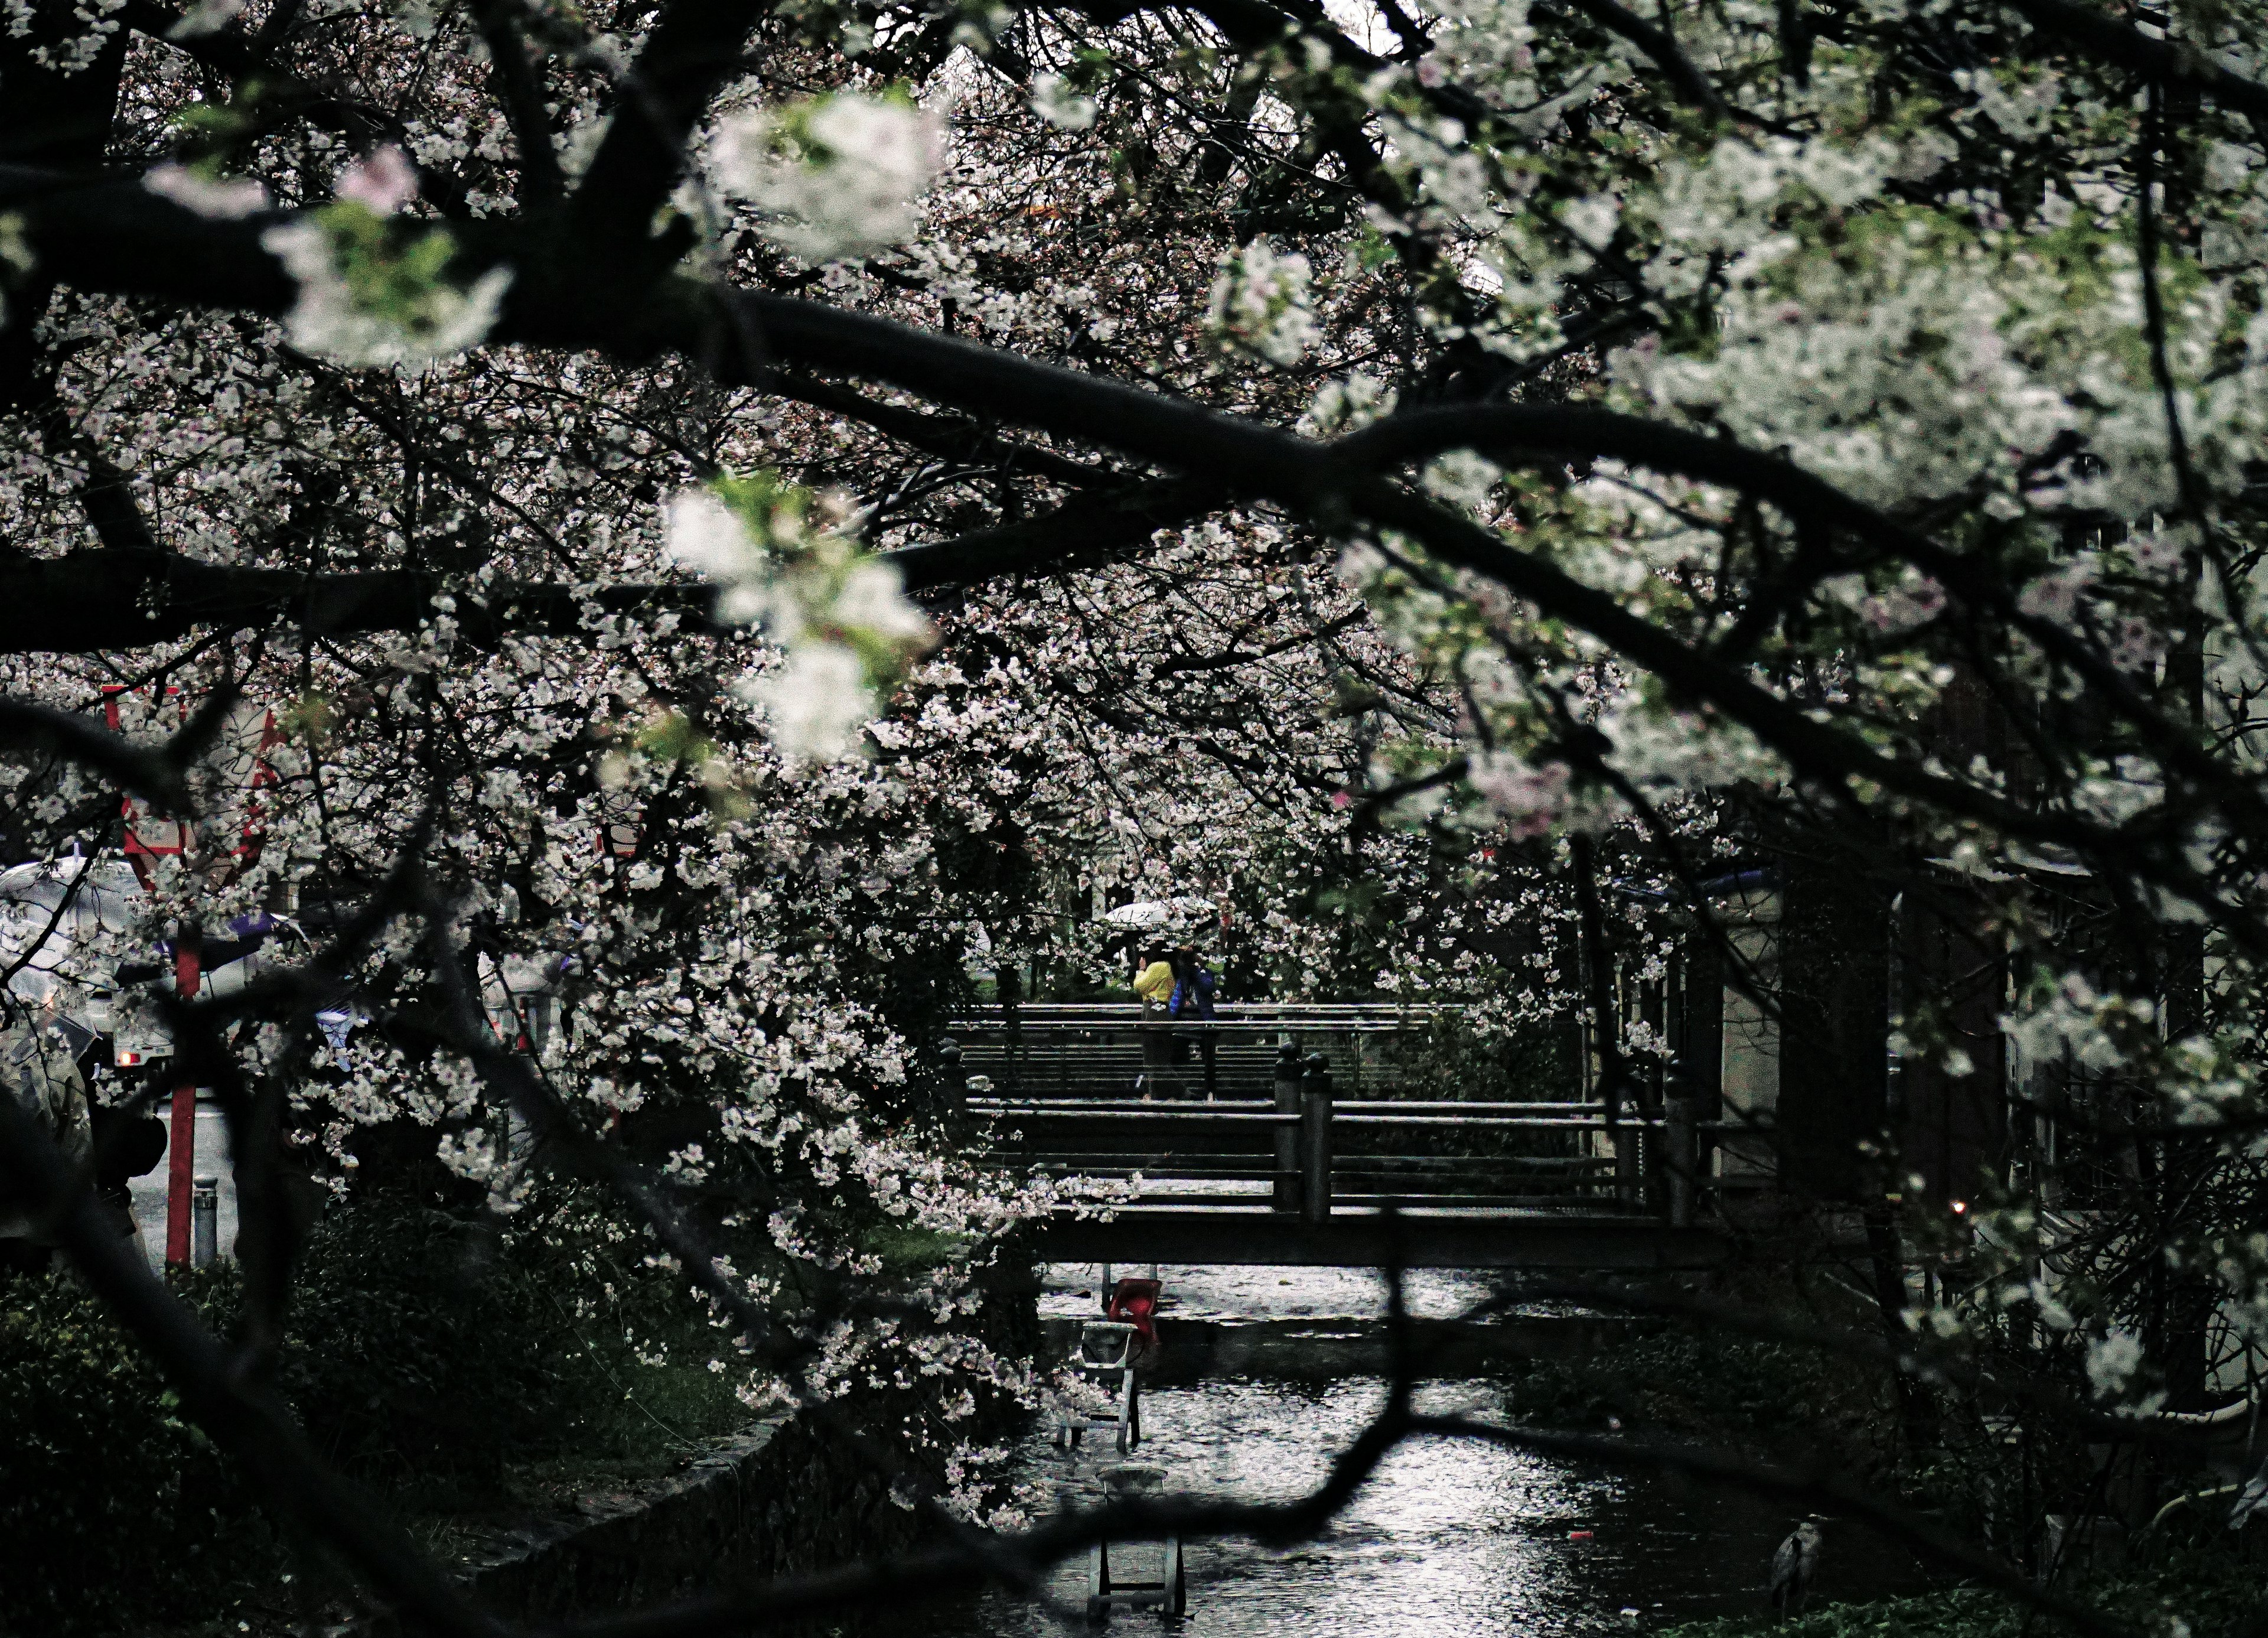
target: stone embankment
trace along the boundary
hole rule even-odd
[[[585,1499],[586,1521],[562,1525],[473,1569],[470,1583],[482,1603],[497,1613],[523,1620],[657,1602],[732,1581],[755,1580],[822,1567],[905,1545],[914,1534],[914,1514],[893,1502],[880,1476],[793,1416],[783,1416],[715,1443],[682,1473],[619,1497]]]
[[[797,1415],[787,1413],[711,1443],[678,1472],[578,1497],[575,1516],[535,1521],[457,1561],[460,1577],[484,1609],[508,1620],[530,1621],[655,1604],[730,1584],[752,1583],[902,1550],[917,1537],[917,1516],[892,1499],[887,1479]],[[1004,1260],[978,1276],[990,1298],[976,1321],[979,1337],[1007,1357],[1029,1358],[1042,1346],[1032,1269]],[[392,1617],[378,1616],[335,1630],[333,1638],[395,1638],[403,1629]],[[980,1413],[977,1433],[1006,1432],[1020,1418],[1013,1406],[1004,1402]]]
[[[665,1601],[733,1582],[754,1582],[901,1548],[915,1538],[916,1517],[892,1502],[883,1479],[792,1415],[782,1415],[710,1445],[679,1472],[579,1499],[577,1516],[532,1524],[512,1538],[460,1561],[464,1581],[482,1606],[505,1620],[533,1621]],[[1161,1351],[1145,1380],[1160,1386],[1235,1377],[1314,1382],[1381,1376],[1390,1372],[1394,1340],[1384,1320],[1370,1317],[1182,1317],[1168,1312],[1160,1322]],[[1506,1317],[1479,1325],[1419,1317],[1407,1324],[1418,1375],[1435,1380],[1486,1375],[1491,1367],[1523,1360],[1576,1358],[1602,1353],[1653,1328],[1647,1322],[1602,1316]],[[1060,1361],[1076,1341],[1080,1320],[1059,1313],[1037,1321],[1041,1357]],[[394,1638],[399,1626],[381,1618],[348,1628],[357,1638]]]
[[[657,1603],[725,1584],[813,1569],[903,1546],[914,1537],[915,1516],[892,1501],[882,1479],[792,1415],[782,1415],[710,1444],[679,1473],[580,1498],[578,1516],[528,1526],[517,1538],[460,1561],[461,1581],[486,1611],[508,1620],[527,1621]],[[378,1617],[335,1631],[358,1638],[394,1638],[402,1628],[391,1618]]]

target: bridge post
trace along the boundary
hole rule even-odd
[[[1665,1163],[1668,1222],[1672,1228],[1690,1228],[1699,1183],[1699,1147],[1697,1141],[1696,1102],[1681,1085],[1674,1084],[1672,1095],[1666,1099],[1667,1136]]]
[[[1287,1214],[1299,1208],[1300,1184],[1300,1133],[1289,1125],[1278,1125],[1272,1131],[1274,1168],[1272,1209]],[[1282,1041],[1274,1069],[1274,1103],[1278,1116],[1300,1116],[1301,1061],[1296,1040],[1286,1033]]]
[[[967,1074],[961,1046],[954,1037],[945,1037],[939,1042],[940,1076],[948,1099],[957,1112],[966,1112]]]
[[[1306,1059],[1306,1072],[1300,1084],[1302,1185],[1302,1214],[1308,1222],[1321,1222],[1331,1214],[1332,1159],[1330,1131],[1332,1098],[1328,1057],[1318,1051]]]
[[[1617,1118],[1609,1131],[1616,1167],[1616,1192],[1618,1204],[1626,1210],[1640,1205],[1644,1192],[1643,1171],[1644,1136],[1641,1113],[1625,1093]]]

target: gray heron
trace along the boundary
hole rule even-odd
[[[1800,1614],[1807,1603],[1819,1559],[1822,1537],[1816,1519],[1807,1518],[1778,1546],[1772,1556],[1769,1583],[1770,1600],[1777,1615]]]

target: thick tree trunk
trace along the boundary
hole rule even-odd
[[[129,31],[114,18],[89,61],[70,72],[77,45],[94,41],[93,28],[71,4],[40,0],[32,7],[28,33],[0,26],[0,162],[68,170],[90,169],[102,162],[115,108]],[[49,55],[45,64],[34,54],[44,51]]]
[[[558,585],[499,589],[482,602],[460,595],[446,609],[435,602],[443,587],[439,578],[408,570],[338,574],[216,566],[156,550],[99,550],[77,551],[55,558],[0,560],[0,653],[80,653],[125,650],[186,638],[196,632],[288,624],[320,636],[410,631],[447,614],[467,642],[490,648],[506,634],[573,633],[594,604],[602,613],[678,613],[690,626],[703,627],[714,588],[698,584],[614,587],[590,593]]]

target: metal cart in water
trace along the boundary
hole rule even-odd
[[[1141,1328],[1134,1323],[1112,1320],[1084,1321],[1077,1350],[1068,1362],[1073,1371],[1104,1392],[1107,1406],[1100,1413],[1090,1413],[1075,1406],[1067,1406],[1058,1414],[1056,1440],[1059,1448],[1068,1450],[1079,1444],[1088,1428],[1114,1432],[1117,1451],[1126,1455],[1138,1447],[1141,1436],[1139,1389],[1135,1345]]]
[[[1180,1616],[1187,1612],[1186,1568],[1178,1536],[1168,1534],[1155,1539],[1161,1554],[1158,1580],[1130,1580],[1114,1573],[1111,1556],[1114,1547],[1121,1553],[1120,1566],[1126,1564],[1128,1548],[1145,1544],[1140,1537],[1114,1542],[1098,1542],[1091,1548],[1086,1614],[1089,1623],[1101,1624],[1115,1605],[1130,1609],[1155,1608],[1161,1615]],[[1162,1469],[1123,1465],[1103,1473],[1106,1495],[1112,1502],[1155,1494],[1162,1490],[1166,1476]]]

